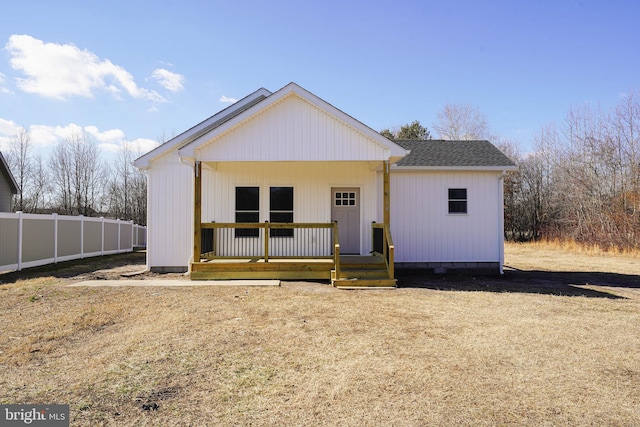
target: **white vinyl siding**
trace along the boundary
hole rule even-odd
[[[187,267],[189,259],[192,254],[193,216],[193,167],[187,164],[181,163],[175,152],[162,156],[158,161],[154,161],[148,175],[148,243],[148,263],[150,267]],[[203,182],[203,195],[206,190]]]
[[[213,161],[315,161],[383,160],[388,159],[389,150],[357,130],[295,95],[292,94],[205,145],[196,150],[198,159]]]
[[[254,163],[237,162],[233,163],[219,163],[215,169],[203,168],[203,187],[208,189],[206,195],[203,191],[202,214],[202,221],[234,222],[234,204],[216,201],[233,200],[235,188],[239,186],[260,186],[260,202],[260,223],[270,219],[269,192],[271,187],[292,187],[294,194],[294,222],[304,222],[327,223],[332,221],[331,208],[333,200],[331,187],[356,187],[361,189],[361,252],[367,254],[371,249],[371,222],[377,220],[376,215],[378,204],[382,204],[382,195],[377,192],[377,173],[371,169],[368,163],[360,162],[310,162]]]
[[[391,228],[395,246],[395,261],[401,262],[501,262],[503,240],[502,235],[502,183],[499,172],[396,172],[391,174]],[[449,188],[467,188],[467,214],[449,214],[448,199]]]

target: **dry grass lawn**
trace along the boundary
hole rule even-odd
[[[551,246],[508,245],[504,277],[442,276],[409,273],[399,276],[401,289],[389,291],[338,291],[325,284],[284,282],[281,287],[118,287],[90,288],[65,286],[90,276],[90,269],[100,268],[99,260],[76,264],[48,273],[46,269],[0,276],[0,351],[0,403],[69,403],[73,426],[194,426],[217,425],[226,426],[337,425],[341,426],[504,425],[554,426],[559,425],[640,425],[640,270],[638,258],[564,251]],[[109,257],[110,267],[141,261],[140,254]]]

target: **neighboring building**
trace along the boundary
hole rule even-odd
[[[11,212],[12,201],[13,195],[17,194],[18,190],[18,186],[12,174],[6,161],[1,152],[0,153],[0,212]]]
[[[393,286],[394,265],[444,271],[451,268],[489,268],[501,272],[503,260],[503,174],[516,166],[488,141],[392,141],[292,82],[274,93],[262,88],[134,161],[136,166],[148,172],[148,267],[155,271],[191,271],[193,278],[331,278],[335,285]],[[386,269],[383,274],[366,264],[379,259]]]

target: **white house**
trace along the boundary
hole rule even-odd
[[[340,286],[395,286],[394,266],[429,268],[439,271],[461,267],[488,267],[500,272],[503,261],[503,212],[502,175],[516,166],[488,141],[392,141],[293,82],[273,93],[262,88],[137,159],[134,165],[148,172],[148,267],[153,271],[190,271],[193,279],[256,278],[326,279]]]

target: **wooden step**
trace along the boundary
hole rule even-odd
[[[386,269],[386,263],[382,262],[364,263],[341,262],[341,267],[344,267],[346,269]]]
[[[389,272],[385,269],[367,270],[363,270],[341,269],[340,274],[340,278],[345,278],[368,279],[366,278],[375,279],[382,279],[389,278]]]
[[[362,289],[366,288],[385,289],[391,289],[397,287],[397,283],[396,279],[340,279],[336,280],[332,280],[332,285],[337,288],[346,289]]]

